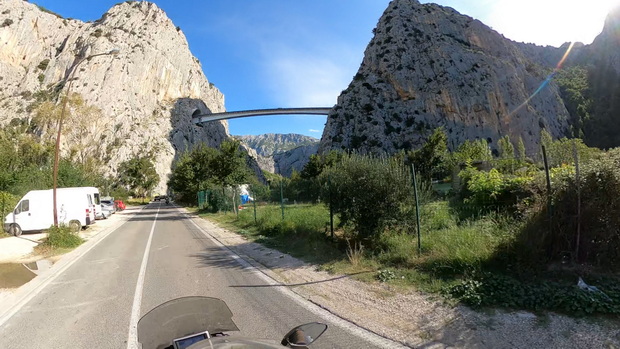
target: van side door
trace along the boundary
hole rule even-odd
[[[30,207],[30,199],[26,199],[20,201],[15,208],[13,213],[14,219],[14,223],[16,223],[21,227],[22,231],[37,230],[41,228],[36,226],[36,217],[33,216]]]

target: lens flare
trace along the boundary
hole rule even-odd
[[[575,43],[576,42],[571,42],[567,49],[565,53],[554,69],[534,92],[521,104],[512,111],[510,112],[508,116],[511,117],[518,111],[529,103],[533,97],[534,97],[541,91],[550,83],[553,78],[562,67],[564,63],[569,55]]]

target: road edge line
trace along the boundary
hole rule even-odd
[[[274,288],[309,311],[330,321],[338,325],[352,334],[381,347],[386,347],[387,344],[391,348],[411,348],[404,343],[386,337],[379,334],[352,321],[342,317],[336,313],[306,298],[285,286],[280,282],[263,270],[269,268],[256,266],[251,262],[246,260],[239,254],[231,248],[209,233],[195,222],[194,218],[203,218],[197,217],[192,217],[188,211],[184,208],[177,206],[177,208],[182,208],[185,212],[180,211],[208,238],[219,247],[225,251],[239,264],[246,269],[251,271],[270,285],[281,286]],[[245,256],[255,261],[255,263],[261,264],[248,256]]]
[[[115,227],[110,227],[108,231],[102,231],[93,238],[87,241],[72,251],[66,254],[47,271],[37,276],[28,283],[23,285],[24,289],[19,289],[13,295],[3,298],[0,302],[0,309],[4,308],[2,303],[11,303],[2,314],[0,312],[0,326],[2,326],[9,320],[25,305],[36,296],[67,269],[106,238],[134,217],[137,212]],[[149,205],[146,205],[141,211]]]

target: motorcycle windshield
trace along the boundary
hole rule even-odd
[[[232,313],[224,301],[216,298],[194,296],[178,298],[162,304],[153,309],[143,316],[138,323],[137,329],[138,339],[144,349],[164,348],[172,344],[172,340],[205,331],[212,333],[231,331],[240,331],[232,320]]]

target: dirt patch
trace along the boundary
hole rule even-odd
[[[461,306],[452,307],[436,296],[413,291],[402,291],[382,283],[366,283],[352,279],[346,275],[329,274],[288,255],[247,240],[240,235],[221,228],[209,221],[196,219],[200,225],[213,236],[243,257],[256,262],[270,270],[269,274],[301,296],[362,327],[411,347],[442,348],[620,348],[620,323],[615,320],[586,321],[555,314],[538,315],[527,312],[517,312],[497,311],[477,312]]]

